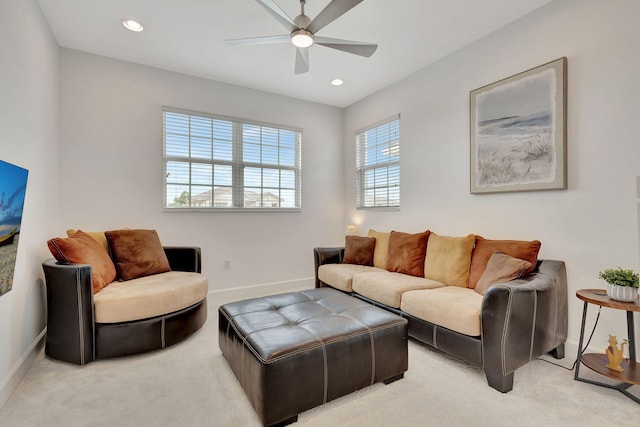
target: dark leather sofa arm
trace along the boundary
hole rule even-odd
[[[201,251],[200,247],[172,246],[165,246],[164,250],[169,262],[171,270],[176,271],[194,272],[201,273]]]
[[[318,277],[318,269],[321,265],[328,264],[337,264],[342,263],[344,256],[344,247],[315,247],[314,250],[315,278],[315,287],[317,288],[321,287],[320,281]]]
[[[481,311],[482,344],[483,364],[487,378],[491,386],[503,392],[511,391],[513,383],[513,371],[544,353],[556,351],[556,357],[563,357],[564,343],[567,337],[568,322],[567,315],[567,285],[566,268],[564,262],[552,260],[542,260],[537,272],[524,279],[520,279],[492,286],[485,295]]]
[[[46,282],[47,304],[47,332],[45,352],[50,357],[76,364],[83,365],[93,360],[95,355],[94,334],[94,320],[91,266],[84,264],[58,264],[55,259],[49,259],[43,262],[43,268]]]

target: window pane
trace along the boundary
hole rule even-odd
[[[189,184],[189,168],[190,164],[188,162],[184,162],[168,161],[166,168],[166,179],[167,183],[178,183]]]
[[[165,205],[169,207],[188,207],[190,194],[188,185],[176,185],[170,184],[166,186],[166,196]]]
[[[231,161],[233,158],[233,146],[231,141],[221,140],[213,140],[213,158],[217,160],[226,160]]]
[[[261,154],[260,145],[244,143],[243,148],[243,159],[245,162],[256,163],[261,163]]]
[[[295,173],[294,171],[286,170],[282,170],[281,172],[280,170],[281,181],[281,185],[280,183],[281,188],[295,189]]]
[[[279,163],[281,166],[285,166],[294,167],[296,166],[295,151],[296,150],[285,148],[281,148],[280,151],[280,156]]]
[[[212,207],[212,188],[209,186],[192,186],[191,207]]]
[[[244,186],[259,187],[262,185],[262,179],[261,168],[245,168],[244,175]]]
[[[281,207],[290,208],[294,208],[296,203],[295,196],[295,190],[281,190],[280,193],[281,201],[280,199],[281,205]]]
[[[279,182],[279,170],[277,169],[263,169],[263,183],[262,185],[266,187],[279,187],[280,183]]]
[[[214,187],[214,192],[213,207],[233,207],[233,196],[231,187]]]
[[[276,165],[279,163],[278,158],[278,147],[270,146],[263,146],[262,151],[262,163],[267,164]]]
[[[279,188],[264,188],[262,193],[263,203],[263,207],[279,207]]]
[[[219,186],[232,186],[232,167],[228,165],[214,165],[214,185]]]
[[[203,164],[193,163],[191,169],[191,183],[196,184],[211,185],[213,178],[213,166],[210,164]]]
[[[262,207],[261,200],[261,188],[250,188],[244,187],[244,207]]]
[[[180,135],[175,135],[170,134],[166,135],[165,152],[167,156],[189,156],[189,142],[188,136]]]

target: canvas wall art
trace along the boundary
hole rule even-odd
[[[484,193],[561,189],[567,189],[566,170],[566,81],[567,58],[561,58],[551,62],[472,91],[470,95],[470,125],[471,130],[470,155],[471,194]]]
[[[27,183],[28,171],[22,168],[0,160],[0,296],[8,292],[12,289],[16,258],[20,234],[22,217]]]

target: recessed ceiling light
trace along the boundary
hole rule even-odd
[[[129,30],[135,32],[142,32],[144,28],[143,28],[142,24],[135,20],[131,19],[124,19],[122,22],[124,27]]]
[[[331,85],[336,86],[340,86],[344,84],[344,81],[342,79],[336,78],[331,81]]]

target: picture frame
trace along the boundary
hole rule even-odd
[[[28,177],[28,170],[0,160],[0,297],[12,289],[18,245],[20,238],[21,225]]]
[[[567,109],[567,58],[563,57],[480,88],[470,91],[470,192],[473,194],[567,189],[567,177],[566,115]]]

